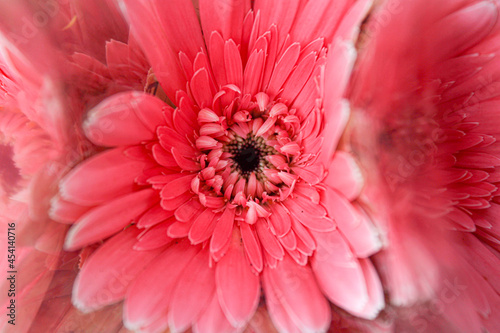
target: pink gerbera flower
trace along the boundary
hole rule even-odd
[[[51,216],[58,221],[73,224],[64,243],[67,250],[77,250],[95,244],[100,245],[84,263],[73,289],[73,303],[81,310],[87,312],[124,300],[124,323],[128,329],[155,332],[164,330],[183,331],[191,327],[200,332],[238,331],[249,322],[263,298],[273,322],[280,332],[325,332],[330,324],[330,302],[356,316],[373,319],[384,304],[380,281],[368,257],[379,250],[381,245],[374,228],[363,211],[354,201],[361,190],[362,178],[350,153],[336,150],[348,116],[348,104],[341,99],[355,55],[353,44],[359,24],[369,7],[369,1],[295,1],[288,3],[273,1],[200,1],[201,26],[191,1],[170,1],[123,1],[134,35],[153,67],[143,91],[123,92],[109,97],[90,111],[83,126],[88,139],[101,148],[97,154],[79,164],[62,179],[58,196],[53,200]]]
[[[400,5],[388,24],[380,24],[394,6],[389,3],[381,7],[368,31],[374,32],[374,38],[368,42],[359,63],[359,69],[352,86],[354,103],[357,107],[353,122],[355,146],[366,168],[371,170],[364,195],[374,208],[372,213],[385,223],[389,247],[375,257],[392,303],[398,306],[420,304],[424,309],[414,310],[409,317],[410,328],[416,330],[480,332],[486,329],[492,332],[499,329],[500,280],[499,276],[500,212],[499,197],[500,173],[498,113],[499,57],[499,1],[440,1],[431,5],[426,1],[414,0]],[[438,310],[431,308],[435,304],[441,306]]]

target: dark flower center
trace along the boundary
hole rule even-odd
[[[260,150],[254,146],[251,143],[244,145],[241,149],[237,151],[233,158],[233,159],[238,165],[242,173],[249,173],[256,170],[258,167],[260,162],[261,154]]]
[[[252,172],[256,172],[257,175],[261,169],[268,164],[264,157],[275,151],[267,145],[262,137],[256,137],[250,134],[245,138],[238,137],[225,146],[227,151],[232,154],[231,158],[234,162],[235,169],[239,171],[242,176],[249,176]]]

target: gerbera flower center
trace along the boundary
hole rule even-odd
[[[267,164],[264,157],[272,153],[273,149],[265,144],[265,140],[261,137],[256,137],[250,134],[245,139],[238,137],[226,146],[227,151],[232,154],[231,158],[234,162],[234,167],[242,176],[247,177],[253,172],[256,172],[258,177],[263,167]]]

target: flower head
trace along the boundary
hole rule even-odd
[[[354,139],[363,165],[371,170],[365,192],[379,220],[385,220],[389,247],[374,260],[384,269],[383,278],[393,304],[400,306],[441,300],[452,280],[462,288],[453,302],[448,302],[436,316],[442,316],[454,330],[476,331],[497,326],[495,318],[484,312],[485,307],[478,305],[478,299],[498,288],[498,270],[491,268],[498,264],[498,198],[499,172],[497,115],[498,79],[498,1],[441,1],[429,7],[426,1],[411,1],[400,7],[389,23],[378,30],[360,58],[358,73],[352,85],[353,102],[358,107],[353,122]],[[485,302],[494,309],[499,300],[495,294]],[[391,8],[388,4],[379,10],[379,18]],[[423,23],[425,29],[416,31],[415,27]],[[460,314],[466,312],[470,317],[463,319]],[[484,269],[483,263],[493,270]]]
[[[83,127],[87,138],[100,148],[95,155],[79,164],[62,179],[58,196],[52,202],[51,217],[65,223],[74,223],[66,237],[66,250],[74,250],[105,241],[84,263],[73,290],[73,302],[82,311],[91,311],[124,299],[124,324],[132,330],[160,331],[168,327],[177,332],[192,327],[201,332],[235,331],[246,325],[254,314],[261,298],[261,284],[267,308],[274,323],[280,331],[325,331],[330,323],[330,301],[351,313],[366,318],[373,318],[383,305],[382,289],[376,273],[368,257],[381,247],[373,225],[361,208],[351,202],[358,197],[362,184],[361,175],[349,153],[336,150],[347,119],[348,107],[342,96],[355,55],[352,43],[369,3],[365,1],[335,3],[295,2],[291,3],[235,1],[200,1],[201,28],[191,1],[124,1],[134,35],[152,66],[143,91],[121,92],[107,98],[89,112]],[[314,20],[319,15],[330,18],[325,26]]]

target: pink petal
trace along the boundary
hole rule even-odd
[[[162,109],[165,104],[159,99],[147,94],[141,92],[131,91],[113,95],[102,102],[90,111],[88,118],[83,125],[86,135],[93,143],[103,146],[115,146],[134,145],[142,142],[151,140],[155,138],[156,127],[164,123]]]
[[[271,214],[268,218],[270,225],[271,229],[278,237],[282,237],[290,231],[291,225],[291,218],[289,214],[280,204],[270,205]]]
[[[128,18],[134,35],[144,51],[160,83],[170,100],[175,101],[177,90],[185,89],[186,79],[178,62],[178,50],[173,49],[165,32],[162,28],[162,22],[150,3],[144,1],[126,0],[122,3],[124,3]],[[154,44],[156,47],[149,47]]]
[[[268,275],[264,274],[262,278],[262,282],[264,291],[266,298],[267,309],[276,329],[280,332],[295,333],[302,333],[301,329],[294,323],[287,312],[283,306],[282,301],[281,295],[276,293]]]
[[[145,228],[150,227],[167,219],[173,216],[173,211],[167,211],[162,208],[160,204],[157,204],[150,209],[141,216],[137,223],[137,228]]]
[[[200,249],[199,247],[193,246],[186,241],[182,241],[173,245],[160,255],[141,273],[130,287],[127,293],[124,308],[124,320],[126,327],[132,330],[138,329],[149,324],[163,316],[167,316],[167,310],[171,299],[172,293],[182,273],[185,269],[188,263],[193,259]],[[168,267],[169,274],[165,274],[165,267]]]
[[[245,250],[241,243],[238,233],[235,231],[228,251],[217,264],[216,269],[216,278],[217,292],[221,307],[227,318],[234,327],[243,327],[249,320],[256,310],[260,296],[260,290],[259,277],[252,270],[245,257]]]
[[[303,332],[321,332],[326,331],[330,323],[330,307],[319,288],[312,272],[308,266],[301,266],[294,262],[289,256],[285,256],[281,262],[279,262],[276,269],[265,268],[263,273],[267,282],[269,282],[268,288],[273,290],[288,315],[297,327]]]
[[[312,230],[323,231],[330,231],[335,229],[336,225],[334,221],[331,218],[327,217],[326,209],[322,206],[309,201],[305,198],[300,196],[296,196],[295,198],[284,201],[284,205],[297,220],[307,227]]]
[[[217,221],[210,244],[210,251],[213,253],[220,251],[230,240],[231,232],[233,228],[235,213],[235,209],[226,208],[220,217]]]
[[[193,244],[197,244],[202,242],[210,238],[214,232],[215,226],[217,220],[219,215],[213,212],[212,209],[207,208],[195,219],[189,231],[189,239]]]
[[[224,40],[232,39],[237,44],[241,44],[241,30],[244,18],[250,8],[250,1],[248,0],[233,2],[229,3],[225,1],[221,0],[214,1],[210,0],[202,0],[199,2],[200,10],[200,16],[203,28],[204,36],[211,36],[212,32],[216,31],[221,33]]]
[[[192,220],[204,210],[204,209],[197,199],[192,199],[185,203],[175,210],[175,216],[178,221],[182,222],[186,222]]]
[[[267,90],[270,97],[276,96],[281,89],[286,80],[292,71],[299,57],[300,51],[300,43],[292,43],[285,51],[277,63],[270,80],[269,85]]]
[[[79,164],[64,177],[59,186],[61,195],[64,199],[85,206],[90,206],[102,203],[134,191],[134,180],[142,171],[147,163],[131,159],[124,155],[122,148],[116,148],[101,153],[88,159]]]
[[[243,241],[244,248],[252,267],[258,272],[262,271],[263,265],[262,250],[259,242],[254,230],[252,226],[246,223],[240,223],[241,236]]]
[[[196,177],[196,174],[187,174],[189,175],[182,176],[165,184],[163,189],[160,194],[161,198],[166,200],[173,199],[185,193],[190,190],[192,178]]]
[[[440,51],[432,55],[440,59],[442,57],[445,59],[455,56],[472,46],[485,37],[490,33],[498,19],[498,14],[496,5],[487,1],[480,1],[456,11],[452,14],[447,16],[431,28],[441,32],[433,40],[433,44],[428,47],[432,49],[440,46]]]
[[[346,237],[350,245],[358,257],[367,257],[377,252],[383,246],[379,236],[378,232],[367,215],[356,208],[345,198],[334,190],[327,188],[323,193],[322,201],[328,211],[328,215],[336,221],[338,227]]]
[[[173,221],[171,221],[158,224],[144,231],[139,237],[138,241],[134,247],[134,250],[140,251],[156,249],[167,245],[174,240],[167,236],[167,231],[169,227]]]
[[[211,106],[214,95],[210,88],[210,85],[208,73],[205,68],[201,68],[194,74],[190,82],[190,88],[192,92],[194,98],[197,104],[200,108],[209,107]]]
[[[351,154],[341,151],[337,151],[333,157],[331,164],[327,169],[329,170],[327,177],[324,179],[323,183],[327,184],[341,193],[350,201],[355,199],[360,193],[363,186],[363,177],[360,169]]]
[[[193,331],[196,333],[234,333],[238,331],[236,328],[234,328],[226,318],[222,310],[216,293],[215,292],[210,302],[206,308],[193,326]]]
[[[108,203],[93,209],[81,217],[69,231],[66,238],[65,247],[68,250],[74,250],[106,238],[121,230],[128,225],[141,214],[156,203],[158,196],[157,192],[150,189],[146,189],[118,198]]]
[[[243,69],[242,60],[240,54],[236,45],[233,40],[229,40],[225,42],[224,53],[224,57],[225,67],[226,71],[227,83],[234,84],[238,87],[242,87],[243,75]]]
[[[380,310],[382,310],[385,304],[384,298],[384,294],[381,282],[379,277],[373,265],[369,259],[360,259],[359,262],[363,271],[366,281],[369,299],[364,308],[358,313],[353,312],[353,314],[366,319],[372,320],[376,318]]]
[[[73,290],[73,304],[82,311],[86,312],[98,309],[106,305],[111,304],[123,299],[129,285],[149,262],[157,256],[160,252],[159,250],[149,251],[133,251],[132,248],[136,242],[136,238],[140,232],[136,227],[131,227],[109,240],[88,259],[79,273],[76,279]]]
[[[366,305],[369,299],[366,283],[363,271],[357,258],[356,259],[344,238],[338,231],[334,231],[326,233],[314,233],[317,243],[317,248],[315,253],[311,260],[311,265],[319,285],[327,297],[336,305],[348,311],[360,313]]]
[[[283,258],[284,254],[284,250],[276,238],[272,233],[268,225],[267,221],[263,219],[259,219],[256,223],[255,226],[258,236],[263,248],[273,257],[279,260]]]
[[[329,90],[324,100],[325,126],[323,132],[325,135],[325,140],[322,148],[321,161],[323,161],[324,165],[328,165],[335,152],[341,135],[349,117],[350,109],[348,102],[342,100],[345,88],[348,82],[353,64],[356,57],[356,52],[352,43],[335,43],[334,46],[330,46],[325,70],[325,89]]]
[[[215,274],[214,269],[209,267],[209,251],[204,249],[194,257],[186,267],[180,277],[175,290],[172,295],[169,314],[169,319],[170,325],[173,331],[180,332],[185,330],[191,326],[201,312],[209,303],[215,289]]]
[[[79,218],[93,207],[83,206],[78,205],[74,203],[66,201],[60,198],[60,196],[56,196],[51,201],[51,205],[49,213],[49,216],[54,220],[61,223],[72,223],[79,219]]]

